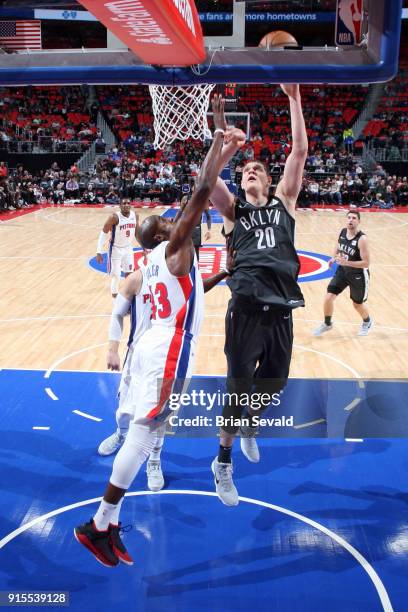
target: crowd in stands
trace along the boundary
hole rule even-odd
[[[81,152],[89,148],[91,142],[99,136],[96,124],[97,108],[86,108],[86,98],[81,87],[33,87],[29,86],[12,88],[0,87],[0,150],[5,149],[11,152],[34,152],[38,151],[61,152]]]
[[[97,88],[98,100],[90,110],[86,109],[84,92],[79,88],[31,88],[29,97],[26,90],[3,88],[2,107],[3,127],[0,131],[0,155],[1,140],[21,137],[21,133],[30,129],[34,138],[46,137],[51,140],[83,138],[87,146],[94,138],[97,153],[106,154],[99,157],[92,173],[80,173],[75,166],[67,171],[61,170],[56,163],[49,169],[31,175],[22,165],[9,172],[5,164],[0,164],[0,208],[17,208],[48,202],[59,204],[67,202],[118,204],[121,195],[146,204],[171,204],[179,200],[185,183],[191,184],[197,174],[207,149],[203,142],[176,142],[159,152],[153,148],[153,122],[150,97],[145,86],[131,85],[127,86],[105,86]],[[364,105],[368,87],[358,86],[306,86],[301,89],[309,142],[309,151],[299,205],[305,207],[314,204],[377,206],[384,208],[408,204],[407,177],[388,176],[380,165],[373,175],[367,174],[358,159],[364,143],[360,140],[355,143],[351,127]],[[257,157],[271,172],[275,185],[281,176],[290,148],[290,120],[287,98],[277,86],[254,85],[240,89],[238,111],[251,113],[251,140],[238,154],[232,165],[238,183],[244,162]],[[105,140],[94,124],[98,109],[102,112],[120,144],[105,152]],[[399,91],[400,83],[396,81],[387,86],[395,93]],[[403,138],[405,124],[401,122],[397,137]]]
[[[148,159],[131,161],[127,156],[125,149],[114,149],[96,168],[94,174],[80,173],[75,165],[66,171],[60,170],[56,162],[51,169],[32,174],[19,165],[11,174],[4,162],[0,162],[0,210],[12,210],[47,203],[59,204],[70,203],[118,205],[123,196],[130,197],[133,201],[154,206],[159,204],[170,205],[180,200],[184,185],[192,183],[198,172],[199,164],[195,157],[189,162],[178,163]],[[347,169],[344,173],[336,172],[337,162],[332,153],[326,156],[311,154],[308,159],[301,192],[297,204],[304,208],[313,205],[327,205],[389,208],[408,205],[408,177],[389,176],[379,164],[373,174],[366,174],[361,165],[355,162],[350,154],[347,160]],[[286,157],[282,154],[273,161],[269,168],[275,185],[282,173]],[[235,170],[236,180],[239,185],[243,167],[246,161],[252,158],[253,150],[249,147],[240,155]],[[323,166],[315,165],[319,160],[326,160]],[[122,159],[118,164],[114,159],[122,154]],[[206,152],[203,147],[201,157]]]
[[[402,150],[408,148],[408,98],[407,94],[408,76],[408,62],[406,61],[401,63],[401,70],[397,78],[385,85],[384,89],[384,93],[374,115],[367,124],[364,130],[364,139],[367,144],[375,149],[387,149],[386,159],[389,161],[399,161],[402,157]]]

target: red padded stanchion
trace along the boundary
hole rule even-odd
[[[201,63],[205,58],[204,42],[198,14],[193,0],[119,0],[115,1],[99,0],[78,0],[87,9],[116,36],[121,40],[147,64],[186,66]]]

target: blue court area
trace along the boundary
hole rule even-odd
[[[212,223],[220,224],[224,223],[222,217],[218,211],[218,210],[212,208],[209,210],[210,214]],[[172,219],[175,217],[179,209],[177,208],[170,208],[165,211],[162,216],[165,218]],[[202,216],[202,223],[206,223],[206,218],[204,214]]]
[[[136,563],[132,567],[105,568],[74,540],[73,527],[93,516],[110,475],[112,459],[99,457],[95,451],[100,441],[112,431],[118,376],[106,373],[54,372],[46,379],[43,371],[1,370],[0,374],[1,412],[0,590],[31,591],[35,590],[70,591],[70,610],[122,609],[147,611],[246,610],[256,605],[257,611],[316,611],[406,610],[408,484],[405,440],[374,438],[348,442],[338,438],[314,438],[309,435],[330,435],[342,428],[344,434],[354,412],[367,427],[366,411],[373,408],[386,421],[378,406],[393,403],[393,420],[402,423],[398,407],[404,388],[395,383],[362,386],[350,381],[291,381],[276,417],[281,418],[293,410],[295,423],[303,425],[293,437],[260,437],[261,463],[249,464],[236,445],[234,453],[235,480],[242,500],[237,508],[227,508],[215,497],[210,466],[219,445],[213,429],[204,437],[192,437],[181,430],[167,436],[162,456],[166,485],[162,493],[148,493],[144,471],[138,475],[122,508],[122,521],[129,526],[123,538]],[[203,379],[194,379],[191,385],[209,390],[211,385]],[[295,407],[302,403],[308,406],[304,414]],[[215,382],[222,388],[222,378]]]

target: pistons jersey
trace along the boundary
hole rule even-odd
[[[204,314],[204,295],[203,284],[196,256],[194,255],[193,265],[189,274],[181,277],[174,276],[168,269],[165,254],[168,241],[163,241],[149,255],[147,271],[147,275],[152,301],[152,326],[163,326],[189,333],[193,336],[198,336]]]
[[[110,246],[113,247],[125,248],[131,246],[135,235],[136,221],[136,217],[134,212],[130,210],[129,217],[124,216],[120,211],[116,213],[118,220],[118,224],[112,226],[111,235]]]
[[[151,327],[151,316],[152,312],[151,303],[151,297],[146,272],[147,268],[146,267],[147,262],[146,258],[139,260],[139,268],[142,274],[142,285],[139,294],[133,297],[130,308],[130,332],[127,347],[131,348],[136,344],[145,331]]]
[[[228,278],[227,283],[233,294],[252,302],[269,305],[275,308],[291,309],[304,305],[304,299],[297,281],[300,268],[300,262],[294,244],[295,220],[288,212],[282,201],[274,196],[263,207],[257,207],[240,198],[235,205],[235,222],[233,231],[227,236],[227,244],[236,253],[232,277]]]

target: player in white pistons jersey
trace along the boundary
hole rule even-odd
[[[198,335],[202,323],[204,302],[204,291],[196,255],[194,254],[193,265],[189,274],[181,277],[176,277],[169,271],[166,260],[166,249],[169,242],[165,240],[151,252],[146,273],[152,297],[152,326],[159,326],[171,327],[188,332],[194,336]]]
[[[96,260],[99,264],[103,262],[102,252],[107,238],[107,234],[111,233],[107,258],[107,271],[111,278],[111,289],[112,297],[115,298],[118,293],[121,271],[126,276],[132,272],[134,268],[133,250],[132,246],[138,223],[138,217],[131,208],[129,199],[125,198],[121,201],[119,212],[113,214],[108,217],[101,232],[98,240]]]
[[[141,275],[141,285],[138,271],[129,275],[125,281],[116,299],[114,308],[112,313],[109,331],[109,346],[107,358],[107,368],[116,371],[120,371],[119,341],[122,335],[124,317],[130,310],[130,330],[127,345],[127,351],[123,366],[120,384],[118,391],[119,404],[115,414],[117,427],[116,431],[101,442],[98,448],[98,453],[103,456],[111,455],[121,447],[126,437],[133,414],[133,409],[130,403],[126,401],[132,375],[133,355],[135,346],[143,334],[151,325],[151,297],[146,275],[147,251],[139,261],[139,268]],[[153,491],[159,491],[164,485],[164,480],[161,468],[160,457],[164,439],[164,432],[158,432],[155,444],[150,456],[146,467],[148,488]]]
[[[151,325],[151,297],[146,275],[147,258],[145,256],[139,260],[139,268],[141,275],[141,282],[137,271],[129,275],[123,285],[116,299],[111,318],[109,330],[109,345],[107,357],[107,368],[116,371],[120,370],[119,341],[122,335],[124,317],[129,311],[130,317],[130,328],[126,355],[123,365],[122,374],[118,392],[119,404],[116,413],[117,431],[101,443],[98,449],[99,455],[109,455],[119,448],[127,432],[132,414],[125,402],[131,378],[134,348],[140,338]]]
[[[139,268],[142,274],[142,283],[139,293],[135,294],[136,273],[130,274],[124,283],[116,300],[116,304],[111,318],[109,340],[110,340],[107,361],[108,369],[120,370],[119,342],[114,340],[117,335],[115,331],[118,327],[123,328],[123,312],[130,307],[131,317],[131,324],[126,357],[124,362],[121,380],[118,393],[119,405],[116,414],[117,430],[101,442],[98,448],[98,453],[103,456],[112,455],[121,447],[125,440],[133,413],[133,405],[126,400],[132,375],[138,376],[134,363],[133,354],[135,346],[145,331],[151,327],[151,317],[152,313],[150,289],[147,281],[146,268],[148,262],[146,256],[139,260]],[[152,491],[157,491],[162,489],[164,485],[164,479],[161,464],[161,452],[164,440],[165,427],[158,433],[155,444],[150,454],[146,467],[148,488]],[[233,267],[232,257],[228,254],[227,261],[227,268],[203,280],[203,290],[205,294],[230,274],[229,269]],[[199,294],[203,295],[200,287]],[[175,277],[170,277],[172,282]],[[190,307],[190,313],[194,312]],[[182,279],[178,279],[179,284]]]
[[[145,332],[136,345],[133,355],[131,380],[126,400],[133,406],[134,416],[124,443],[114,461],[112,474],[101,503],[93,519],[75,528],[75,537],[102,563],[111,567],[118,565],[119,560],[131,564],[132,560],[119,536],[118,526],[120,509],[124,494],[129,487],[154,446],[158,430],[171,414],[167,405],[170,394],[181,392],[187,377],[192,375],[196,340],[203,316],[203,290],[191,237],[217,181],[218,170],[222,163],[221,153],[226,125],[223,100],[218,94],[213,97],[214,122],[215,126],[214,139],[203,164],[195,191],[178,222],[174,224],[164,218],[154,215],[147,218],[140,227],[138,238],[145,249],[151,250],[147,272],[147,276],[152,298],[152,327]]]
[[[137,403],[135,411],[134,422],[146,423],[146,419],[164,422],[171,412],[166,403],[171,393],[181,393],[184,381],[191,377],[194,365],[197,337],[200,330],[204,312],[204,288],[195,253],[189,274],[176,276],[169,270],[166,259],[166,251],[170,242],[166,240],[151,251],[146,273],[152,300],[152,326],[143,336],[138,344],[134,357],[138,362],[136,371],[140,373],[140,384],[142,388],[138,387],[137,392],[142,394],[146,401],[142,404],[130,396],[129,400]],[[163,220],[171,229],[173,224]]]

